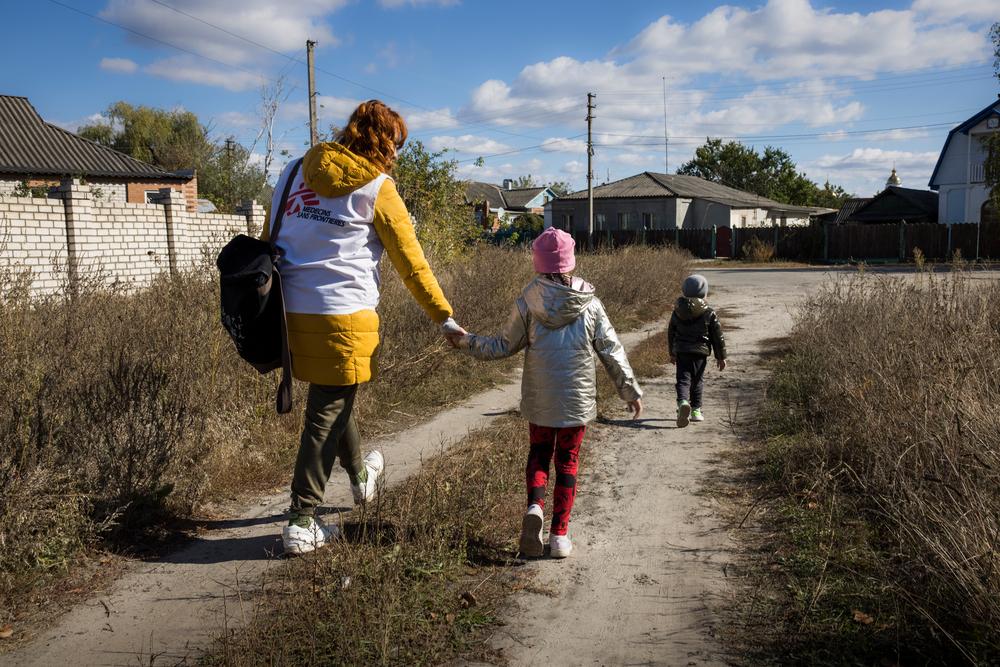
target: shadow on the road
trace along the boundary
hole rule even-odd
[[[194,538],[185,548],[165,555],[154,562],[176,564],[211,564],[268,559],[274,559],[280,557],[283,551],[280,531],[263,535],[213,540]]]
[[[191,520],[186,527],[193,529],[213,531],[250,527],[275,523],[278,524],[287,518],[284,513],[256,517],[216,520]],[[322,507],[316,512],[321,516],[333,514],[338,515],[350,512],[354,508],[348,507]]]
[[[669,422],[674,420],[662,419],[641,419],[637,420],[627,419],[617,419],[597,418],[599,423],[612,426],[617,426],[641,430],[664,430],[677,427],[673,426],[659,426],[651,424],[651,422]]]

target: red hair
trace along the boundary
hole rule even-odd
[[[399,114],[379,100],[370,100],[360,104],[353,112],[346,126],[339,133],[335,141],[356,154],[368,159],[383,171],[387,171],[395,160],[396,150],[402,146],[406,140],[408,133],[405,122]]]

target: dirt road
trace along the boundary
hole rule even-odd
[[[716,597],[726,594],[724,569],[732,555],[732,541],[719,521],[712,499],[698,494],[707,478],[726,471],[716,457],[736,440],[727,423],[731,415],[744,414],[757,397],[765,373],[758,360],[763,341],[788,334],[795,305],[829,276],[820,270],[707,270],[703,271],[714,291],[708,300],[722,312],[731,365],[721,374],[713,367],[706,373],[705,422],[680,429],[674,425],[675,401],[672,374],[644,382],[644,417],[637,426],[624,421],[602,429],[599,437],[585,439],[584,447],[591,447],[588,468],[580,473],[570,532],[576,549],[567,561],[545,559],[535,562],[541,584],[557,595],[521,594],[494,643],[513,665],[726,665],[721,646],[714,641]]]
[[[734,439],[721,420],[752,393],[763,374],[756,361],[762,340],[788,333],[792,307],[827,276],[825,271],[705,270],[711,285],[719,290],[710,300],[725,311],[732,367],[723,374],[709,373],[706,402],[708,421],[681,431],[673,428],[673,391],[670,377],[646,383],[645,418],[640,425],[624,423],[607,427],[602,442],[591,440],[590,469],[582,472],[572,531],[577,550],[569,561],[538,561],[540,577],[560,593],[556,598],[523,596],[497,641],[514,664],[716,664],[723,660],[710,636],[714,621],[709,600],[721,592],[731,543],[714,517],[711,502],[697,495],[703,478],[717,468],[713,458]],[[69,612],[25,647],[0,659],[5,665],[108,665],[150,663],[151,655],[168,664],[193,657],[224,627],[240,623],[241,615],[232,595],[242,586],[251,587],[280,551],[280,528],[287,497],[285,493],[262,499],[233,520],[217,522],[192,543],[158,561],[133,565],[108,593],[98,595]],[[389,484],[403,478],[456,437],[517,405],[519,382],[480,395],[415,428],[377,444],[386,452]],[[328,487],[327,505],[343,509],[351,507],[349,490],[335,479]],[[624,336],[627,345],[643,339],[663,323]]]

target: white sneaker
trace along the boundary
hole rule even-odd
[[[678,410],[676,423],[678,428],[683,428],[688,426],[692,408],[689,402],[685,400],[678,401]]]
[[[570,538],[566,535],[550,535],[550,556],[553,558],[566,558],[572,551],[573,547]]]
[[[705,419],[701,409],[699,408],[693,408],[691,412],[690,419],[691,422],[701,422],[705,421]]]
[[[542,508],[537,504],[530,505],[523,518],[522,523],[522,527],[519,544],[519,551],[523,556],[534,557],[539,557],[543,555],[543,544],[542,537],[544,516]]]
[[[295,525],[288,525],[283,528],[282,537],[285,553],[289,554],[300,555],[308,553],[322,547],[339,536],[339,529],[335,526],[327,526],[317,519],[311,517],[309,527],[303,527]]]
[[[384,459],[382,455],[379,451],[372,451],[365,456],[363,461],[367,472],[367,478],[365,482],[359,485],[351,484],[351,488],[353,495],[355,504],[360,505],[374,498],[377,490],[376,480],[384,468]]]

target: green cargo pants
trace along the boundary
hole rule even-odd
[[[364,466],[361,453],[361,439],[352,412],[358,385],[340,386],[326,386],[311,384],[309,388],[303,429],[291,489],[291,512],[301,515],[312,515],[323,500],[326,484],[331,474],[335,458],[339,458],[340,464],[348,473],[352,481],[357,479]]]

